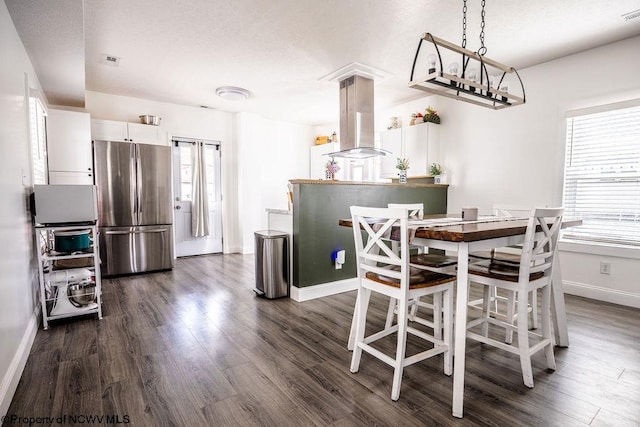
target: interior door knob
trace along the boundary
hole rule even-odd
[[[176,210],[180,210],[181,208],[181,206],[180,205],[176,205],[175,208]]]

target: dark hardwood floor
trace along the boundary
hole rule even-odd
[[[48,331],[39,330],[4,425],[10,425],[10,417],[67,417],[65,424],[72,425],[71,416],[109,415],[111,420],[144,426],[354,426],[471,425],[494,426],[640,426],[640,310],[567,296],[570,348],[556,348],[557,371],[546,371],[543,353],[533,357],[535,388],[529,389],[523,385],[517,356],[470,341],[468,345],[464,419],[451,417],[452,378],[443,375],[441,355],[406,368],[399,402],[390,401],[392,368],[365,354],[358,374],[349,373],[350,352],[345,350],[356,291],[300,303],[288,299],[266,300],[255,297],[253,255],[215,255],[180,259],[173,271],[104,280],[102,321],[93,316],[54,323]],[[388,301],[373,297],[370,318],[380,326],[383,322]],[[409,352],[415,350],[417,341],[409,340]],[[76,418],[76,424],[88,424],[84,418]]]

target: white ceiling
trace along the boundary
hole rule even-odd
[[[349,63],[358,62],[386,72],[386,77],[375,83],[376,109],[422,97],[423,93],[406,87],[419,37],[426,32],[459,44],[462,36],[462,1],[410,0],[233,0],[5,0],[51,104],[84,106],[84,89],[154,100],[233,111],[255,112],[267,117],[310,124],[334,122],[338,119],[338,84],[320,79]],[[486,0],[485,43],[488,49],[486,56],[519,69],[640,34],[640,18],[625,20],[622,15],[640,9],[640,0]],[[467,49],[479,49],[480,0],[468,0]],[[215,88],[228,85],[244,87],[253,93],[247,101],[224,101],[215,95]],[[103,65],[103,54],[121,57],[119,67]],[[82,10],[84,14],[84,34],[80,31]]]

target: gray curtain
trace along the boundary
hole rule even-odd
[[[192,147],[192,167],[193,171],[192,182],[193,186],[192,207],[192,236],[197,237],[209,235],[209,214],[207,188],[206,167],[204,151],[204,143],[198,140]]]

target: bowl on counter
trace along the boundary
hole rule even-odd
[[[142,124],[150,125],[159,126],[161,118],[157,116],[151,115],[140,115],[139,117]]]

